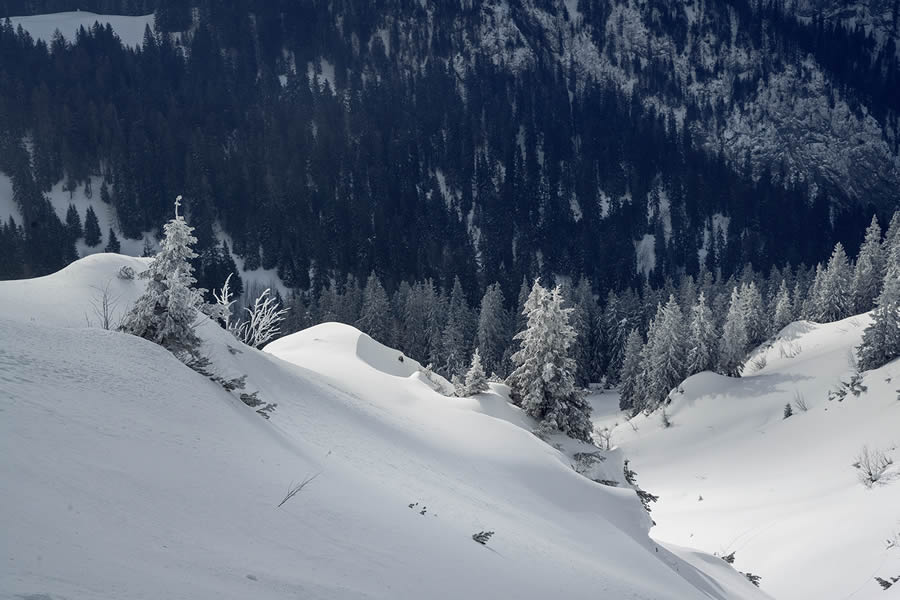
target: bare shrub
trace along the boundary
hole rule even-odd
[[[611,449],[611,441],[612,431],[609,427],[605,427],[597,432],[597,437],[599,444],[600,449],[607,451]]]
[[[95,291],[90,301],[91,309],[93,315],[96,320],[99,327],[106,330],[118,329],[120,323],[114,322],[113,315],[115,313],[120,297],[111,293],[110,288],[110,279],[103,288],[92,286]],[[85,315],[88,326],[93,326],[94,321]]]
[[[753,368],[753,372],[758,372],[763,370],[767,365],[767,359],[765,354],[761,354],[755,358],[751,361],[751,367]]]
[[[804,396],[799,390],[795,390],[793,398],[793,404],[799,411],[803,412],[807,412],[809,408]]]
[[[893,463],[892,459],[880,450],[870,450],[867,446],[863,446],[861,451],[853,465],[859,471],[858,475],[860,480],[867,488],[871,488],[874,484],[881,480],[884,474]]]

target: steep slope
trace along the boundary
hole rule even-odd
[[[886,548],[886,539],[900,535],[900,467],[890,467],[882,481],[868,489],[859,480],[853,464],[864,447],[883,450],[900,464],[900,361],[865,374],[862,383],[867,390],[829,401],[829,392],[850,381],[854,371],[853,350],[870,318],[864,315],[824,325],[798,321],[784,329],[770,346],[760,349],[750,360],[744,378],[732,379],[705,372],[689,378],[666,411],[673,426],[664,429],[659,414],[638,417],[615,428],[612,439],[631,459],[643,487],[661,497],[653,512],[659,523],[652,533],[656,539],[693,546],[723,556],[735,551],[737,569],[762,575],[762,589],[777,598],[883,598],[882,591],[873,578],[900,575],[900,548]],[[598,426],[622,423],[622,415],[609,408],[616,399],[612,395],[598,399]],[[784,405],[791,402],[794,415],[784,420]],[[798,409],[796,398],[804,399],[809,411]]]
[[[649,520],[631,490],[600,486],[573,472],[566,457],[525,430],[534,425],[493,392],[474,399],[448,399],[434,393],[420,378],[415,364],[347,326],[326,324],[278,341],[265,354],[243,346],[208,320],[200,326],[205,352],[223,377],[247,374],[247,388],[279,406],[269,422],[150,342],[113,332],[84,328],[80,313],[94,286],[110,285],[124,302],[138,294],[140,282],[114,279],[121,264],[141,265],[141,260],[106,254],[89,257],[52,276],[23,282],[0,282],[0,457],[0,523],[5,539],[0,569],[0,596],[64,598],[424,598],[496,597],[543,598],[560,593],[571,598],[760,598],[765,597],[723,562],[682,550],[670,552],[647,537]],[[317,475],[298,495],[277,509],[289,485]],[[484,529],[497,532],[485,548],[473,542],[471,535]]]

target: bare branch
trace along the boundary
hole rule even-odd
[[[280,508],[283,505],[289,500],[297,494],[305,487],[315,479],[321,473],[316,473],[316,474],[306,478],[300,483],[295,486],[292,482],[291,486],[290,486],[286,495],[283,500],[276,506]]]

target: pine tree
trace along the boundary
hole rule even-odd
[[[793,321],[793,309],[791,303],[791,299],[786,280],[782,279],[780,286],[774,300],[773,333],[776,333],[782,329]]]
[[[89,206],[86,213],[84,228],[85,243],[90,247],[95,247],[101,243],[101,234],[98,219],[94,211],[92,206]]]
[[[573,438],[590,442],[592,429],[590,418],[591,408],[575,385],[574,374],[575,364],[568,352],[576,334],[568,321],[571,309],[564,309],[561,291],[558,286],[550,293],[536,280],[523,309],[527,319],[527,326],[514,337],[521,342],[521,349],[512,357],[516,368],[507,380],[511,390],[511,398],[533,417],[541,421],[543,427],[559,430]]]
[[[823,322],[833,322],[850,316],[853,307],[852,284],[852,274],[846,254],[841,243],[837,242],[827,266],[818,293],[816,304],[817,311],[816,320]]]
[[[504,307],[504,296],[499,284],[495,283],[487,288],[481,302],[477,330],[477,341],[484,367],[487,372],[502,375],[506,375],[506,368],[503,363],[505,350],[511,345],[511,336],[509,332],[509,317]]]
[[[120,243],[113,229],[109,228],[108,242],[104,249],[104,252],[111,253],[120,253],[121,250]]]
[[[468,364],[473,325],[471,313],[464,294],[459,278],[455,277],[448,307],[447,317],[442,336],[443,371],[448,375],[461,374]]]
[[[476,348],[472,358],[471,365],[466,375],[465,382],[465,392],[463,396],[470,397],[485,391],[489,389],[485,372],[482,366],[479,350]]]
[[[81,218],[74,204],[69,204],[66,217],[66,226],[73,241],[82,237],[83,233]]]
[[[642,356],[641,364],[643,393],[646,402],[638,408],[649,411],[655,410],[666,398],[671,390],[685,378],[687,353],[685,342],[683,315],[674,295],[670,295],[666,304],[658,307]]]
[[[198,316],[204,290],[194,289],[195,280],[191,260],[197,256],[192,247],[197,240],[192,234],[193,230],[178,213],[181,195],[175,201],[175,217],[164,226],[164,235],[159,251],[148,267],[140,276],[148,281],[146,289],[126,315],[121,326],[122,331],[147,339],[163,346],[177,354],[195,354],[201,342],[195,331],[195,322]]]
[[[815,275],[808,289],[804,302],[802,312],[805,319],[817,321],[821,320],[821,316],[824,309],[821,304],[822,289],[826,275],[825,267],[820,263],[816,265]]]
[[[900,243],[892,247],[887,259],[883,287],[876,301],[876,307],[872,313],[872,322],[864,331],[861,344],[858,348],[860,370],[869,370],[877,368],[895,359],[900,356]]]
[[[369,276],[364,290],[360,317],[356,324],[359,329],[381,343],[388,345],[392,343],[391,335],[392,325],[391,306],[386,292],[374,270]]]
[[[739,289],[735,286],[732,291],[730,304],[723,328],[722,337],[720,341],[719,358],[719,368],[723,374],[734,377],[739,377],[748,346],[748,338]]]
[[[572,349],[572,355],[577,364],[576,381],[580,386],[587,387],[594,380],[599,381],[599,373],[594,373],[595,359],[595,348],[599,341],[597,334],[598,327],[597,304],[590,281],[583,276],[571,293],[571,303],[573,310],[571,317],[571,323],[576,332],[576,337]]]
[[[639,385],[641,373],[641,355],[644,344],[639,332],[635,327],[628,335],[624,352],[624,357],[619,375],[620,384],[620,396],[619,405],[621,410],[629,410],[637,406],[641,406],[645,403],[639,399],[640,389]]]
[[[692,308],[691,313],[690,333],[688,341],[687,374],[692,375],[700,372],[714,369],[717,363],[718,332],[716,328],[713,315],[706,301],[705,293],[701,291],[696,303]]]
[[[870,310],[879,294],[884,273],[884,255],[882,250],[881,231],[876,215],[873,215],[871,223],[867,229],[864,241],[860,249],[855,266],[852,285],[854,312],[858,313]]]
[[[766,332],[768,327],[765,321],[765,314],[762,303],[762,297],[754,281],[742,285],[740,290],[741,304],[747,335],[748,343],[751,347],[757,345],[766,339]]]

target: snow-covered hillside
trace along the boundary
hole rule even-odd
[[[182,365],[163,349],[139,338],[84,326],[91,299],[107,282],[123,308],[141,292],[141,281],[115,278],[122,264],[139,270],[144,260],[105,254],[84,258],[54,275],[30,281],[0,282],[0,524],[5,540],[0,561],[0,596],[56,598],[549,598],[759,598],[766,597],[722,560],[653,542],[647,534],[649,519],[631,490],[598,485],[573,471],[569,457],[527,432],[534,424],[504,401],[502,386],[475,399],[449,399],[434,393],[418,373],[417,364],[349,327],[330,323],[281,339],[262,352],[243,346],[211,321],[200,324],[204,352],[224,378],[247,374],[247,390],[279,406],[267,422],[221,387]],[[305,489],[278,508],[290,484],[315,476]],[[600,468],[615,479],[623,457],[614,451]],[[484,548],[471,535],[484,529],[496,532]]]
[[[659,525],[653,531],[653,538],[694,547],[723,556],[735,552],[735,567],[762,576],[762,589],[777,598],[806,599],[887,597],[874,579],[900,575],[900,547],[888,548],[887,539],[900,535],[900,379],[900,360],[866,373],[857,397],[851,390],[843,400],[829,400],[829,391],[841,389],[854,375],[853,350],[869,320],[867,314],[824,325],[798,321],[784,329],[772,344],[758,351],[749,362],[742,379],[732,379],[705,372],[687,379],[666,412],[672,425],[665,429],[659,413],[634,418],[629,426],[615,406],[617,399],[613,393],[595,398],[597,425],[602,428],[618,422],[611,439],[629,456],[644,488],[660,497],[653,514]],[[860,481],[854,464],[864,446],[885,451],[895,461],[881,482],[868,489]],[[784,407],[790,402],[793,415],[784,419]],[[807,412],[797,407],[805,401]]]
[[[21,26],[34,38],[50,43],[56,31],[60,32],[68,42],[74,41],[77,31],[81,28],[90,29],[96,22],[103,26],[109,24],[125,46],[136,47],[141,46],[146,27],[154,28],[154,14],[139,16],[107,15],[97,14],[85,11],[76,11],[50,14],[10,17],[13,27]]]

